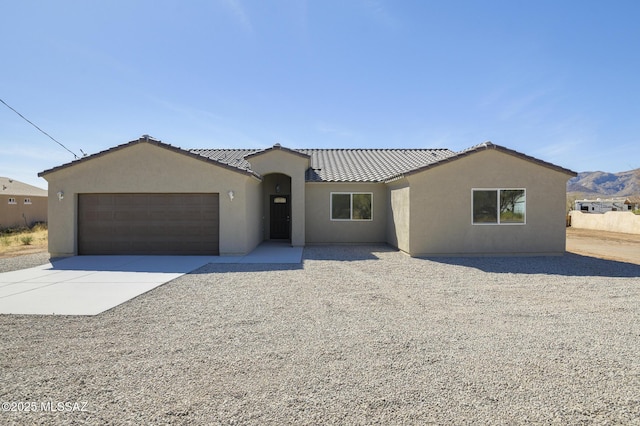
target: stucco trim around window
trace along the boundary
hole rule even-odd
[[[373,221],[373,192],[330,192],[330,221]]]
[[[526,225],[526,188],[473,188],[471,191],[471,221],[472,225]]]
[[[8,199],[8,204],[13,205],[17,204],[17,202],[15,198],[11,197],[9,198]]]

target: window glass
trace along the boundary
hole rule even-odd
[[[372,193],[331,193],[331,220],[372,220]]]
[[[472,191],[473,205],[473,224],[524,224],[526,216],[526,200],[525,189],[478,189]]]
[[[497,190],[473,190],[473,223],[497,223]]]
[[[357,220],[371,220],[372,216],[371,214],[372,202],[372,194],[362,193],[364,194],[353,194],[353,214],[352,219]]]
[[[515,190],[500,190],[500,223],[525,223],[525,191],[521,189]]]
[[[350,220],[351,194],[332,194],[331,211],[331,218],[335,220],[339,220],[341,219],[346,220]]]

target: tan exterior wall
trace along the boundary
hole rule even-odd
[[[432,168],[408,177],[411,188],[410,226],[411,230],[410,252],[412,256],[449,255],[491,255],[562,254],[565,250],[565,191],[568,175],[496,150],[487,150]],[[472,225],[472,188],[524,188],[526,192],[526,225]]]
[[[571,227],[576,228],[598,230],[613,232],[636,234],[640,234],[640,215],[636,215],[631,212],[608,212],[601,214],[584,213],[580,211],[571,211]]]
[[[305,173],[309,166],[309,159],[280,149],[273,149],[257,155],[252,156],[246,159],[251,163],[251,168],[262,176],[266,176],[275,173],[283,174],[290,177],[291,228],[291,244],[294,246],[305,246]],[[263,185],[263,186],[266,195],[270,189]],[[268,227],[268,222],[262,222],[266,224],[262,227]],[[269,230],[264,230],[264,236]]]
[[[77,254],[77,194],[86,193],[176,193],[185,192],[220,193],[220,255],[244,254],[253,249],[260,239],[256,218],[258,194],[261,182],[253,177],[243,174],[151,144],[139,143],[50,173],[44,176],[49,183],[49,251],[52,256],[67,256]],[[59,201],[56,194],[63,190],[64,198]],[[229,191],[235,191],[233,200],[228,196]]]
[[[16,227],[22,227],[26,226],[30,227],[37,222],[47,222],[47,197],[9,195],[11,196],[3,195],[0,198],[0,229]],[[8,204],[9,198],[15,198],[17,204]],[[31,204],[25,204],[24,202],[27,197],[31,200]]]
[[[244,254],[247,254],[260,244],[263,240],[262,217],[263,219],[263,206],[260,200],[262,192],[262,184],[253,178],[246,179],[245,188],[246,193],[245,204],[245,212],[246,239]],[[221,216],[220,223],[221,231],[226,225]],[[228,252],[222,253],[222,242],[221,245],[221,254],[232,254]],[[221,193],[221,198],[225,195]]]
[[[352,183],[308,183],[306,190],[306,242],[311,244],[332,243],[379,243],[386,242],[386,236],[388,201],[387,190],[384,184]],[[331,192],[369,192],[373,194],[373,221],[333,221],[330,217],[330,196]]]
[[[400,181],[394,182],[388,185],[388,198],[387,237],[387,242],[391,245],[405,252],[410,252],[410,239],[411,235],[410,224],[410,196],[411,192],[409,184],[405,178]]]

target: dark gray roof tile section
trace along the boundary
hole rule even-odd
[[[447,149],[297,149],[291,150],[309,156],[311,165],[306,174],[306,181],[311,182],[382,182],[390,178],[447,158],[456,154],[452,151]],[[192,149],[191,152],[213,160],[246,170],[250,170],[250,163],[244,158],[264,150],[221,149]]]
[[[252,156],[274,150],[280,150],[309,158],[310,166],[305,176],[307,182],[388,182],[453,161],[483,150],[494,149],[570,175],[577,175],[572,171],[489,142],[478,145],[456,153],[448,149],[288,149],[277,144],[268,149],[193,149],[187,150],[167,144],[145,135],[141,138],[39,173],[38,176],[43,176],[55,171],[111,153],[139,143],[148,143],[171,151],[216,164],[234,171],[260,177],[251,167],[250,161]]]
[[[245,170],[251,170],[250,163],[244,158],[247,156],[263,150],[255,149],[191,149],[190,152],[225,164]]]
[[[446,158],[455,153],[447,149],[308,149],[298,150],[311,156],[311,166],[307,173],[306,178],[307,182],[383,182],[389,178]]]
[[[259,178],[257,174],[247,168],[238,167],[234,165],[219,161],[217,161],[213,158],[206,157],[185,149],[168,144],[152,138],[144,134],[141,138],[108,149],[73,161],[38,173],[38,176],[42,177],[46,175],[69,167],[81,163],[121,150],[134,145],[146,143],[177,153],[191,157],[203,161],[210,162],[237,172],[242,173],[249,174]]]

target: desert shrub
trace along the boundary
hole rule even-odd
[[[43,222],[39,222],[37,223],[36,223],[32,226],[31,231],[36,232],[40,231],[44,231],[48,229],[47,224],[48,223]]]
[[[10,239],[8,235],[1,235],[0,238],[0,243],[4,246],[9,246],[11,243]]]
[[[11,228],[5,228],[0,231],[0,235],[9,235],[18,234],[29,231],[29,228],[25,227],[13,227]]]
[[[33,236],[28,235],[24,235],[20,237],[20,242],[24,245],[30,245],[33,241]]]

